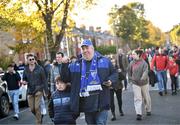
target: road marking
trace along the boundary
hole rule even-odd
[[[0,121],[6,120],[14,116],[15,115],[10,115],[4,118],[0,119]],[[19,114],[24,112],[28,110],[30,111],[30,108],[26,108],[26,109],[20,111]]]

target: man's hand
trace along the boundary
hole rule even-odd
[[[27,85],[27,82],[26,81],[22,81],[20,82],[24,85]]]
[[[104,85],[108,87],[109,87],[113,84],[112,83],[109,79],[108,81],[103,82],[103,86]]]

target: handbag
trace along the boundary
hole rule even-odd
[[[122,72],[118,72],[118,76],[120,81],[125,80],[126,77],[125,76]]]

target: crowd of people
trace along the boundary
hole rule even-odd
[[[108,117],[108,110],[111,109],[112,121],[116,120],[114,98],[114,94],[116,94],[120,116],[124,116],[125,114],[122,108],[122,98],[123,94],[122,91],[128,89],[128,84],[132,86],[134,97],[134,104],[136,115],[136,120],[142,120],[143,113],[142,112],[144,106],[147,116],[151,116],[152,107],[151,106],[151,98],[149,92],[149,85],[153,86],[157,83],[159,91],[159,95],[163,96],[167,94],[167,75],[170,74],[171,82],[171,93],[173,96],[177,94],[178,82],[180,59],[180,52],[177,46],[173,46],[172,48],[163,48],[159,47],[147,49],[144,50],[140,48],[133,50],[129,53],[125,53],[123,49],[119,49],[116,55],[111,58],[102,55],[94,49],[94,47],[91,41],[85,38],[81,45],[81,56],[68,58],[61,52],[56,52],[56,58],[51,65],[51,60],[45,60],[43,66],[33,54],[28,54],[26,58],[27,60],[27,65],[24,65],[21,61],[17,67],[13,62],[8,67],[8,69],[2,79],[7,82],[15,113],[14,118],[18,120],[19,118],[18,95],[19,88],[22,84],[27,85],[27,92],[28,104],[32,113],[36,119],[36,124],[42,124],[44,115],[48,112],[51,119],[55,124],[76,124],[76,120],[82,111],[85,115],[85,120],[87,124],[99,124],[106,125]],[[21,79],[16,69],[24,70],[23,75]],[[46,96],[48,100],[48,110],[46,110],[45,101]]]

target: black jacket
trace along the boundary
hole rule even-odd
[[[154,87],[155,83],[158,82],[156,74],[155,75],[154,71],[150,70],[148,74],[149,78],[150,85],[153,87]]]
[[[19,82],[21,79],[21,78],[18,72],[14,72],[16,73],[5,73],[5,74],[2,78],[2,80],[7,82],[8,88],[8,90],[15,90],[19,89]]]
[[[60,91],[56,90],[52,95],[48,105],[48,110],[50,118],[54,118],[54,123],[57,124],[70,124],[75,123],[75,121],[77,117],[78,116],[74,114],[70,109],[70,90],[68,89],[65,90],[67,91]]]
[[[27,93],[32,95],[33,94],[34,94],[39,91],[43,92],[43,89],[46,93],[47,95],[48,93],[48,85],[47,80],[45,76],[45,72],[43,68],[39,65],[36,65],[34,70],[32,72],[29,70],[29,66],[26,66],[24,71],[23,74],[23,80],[27,81],[28,85],[27,83]]]

